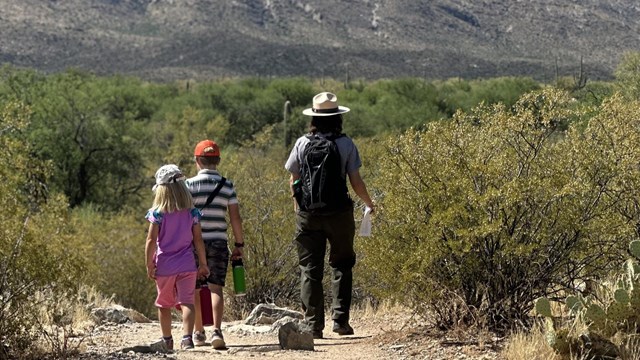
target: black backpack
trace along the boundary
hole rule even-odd
[[[346,180],[342,175],[341,157],[335,140],[343,135],[324,137],[317,135],[311,134],[306,136],[309,140],[303,151],[300,171],[302,195],[299,204],[301,210],[315,213],[330,212],[347,208],[351,202],[347,189]]]

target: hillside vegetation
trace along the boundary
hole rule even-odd
[[[640,39],[629,34],[639,34],[640,7],[633,0],[597,1],[542,0],[532,1],[485,0],[481,1],[438,0],[417,2],[412,0],[379,1],[375,0],[310,2],[305,0],[179,0],[77,0],[61,1],[7,0],[0,9],[0,62],[51,72],[79,68],[102,75],[128,74],[161,81],[181,79],[207,79],[240,76],[293,76],[374,79],[407,76],[435,79],[510,76],[530,76],[538,80],[551,81],[557,76],[569,76],[578,72],[581,56],[592,79],[609,79],[623,52],[640,48]]]
[[[294,139],[305,132],[308,119],[300,114],[317,91],[332,90],[352,111],[345,116],[345,132],[355,138],[364,161],[362,173],[379,208],[372,238],[357,238],[358,265],[353,299],[357,302],[397,301],[424,315],[443,330],[465,325],[507,335],[511,329],[531,327],[533,302],[539,296],[560,297],[585,279],[604,279],[624,261],[626,245],[638,236],[640,213],[638,189],[640,150],[637,54],[630,54],[616,71],[616,82],[580,82],[566,77],[549,86],[527,78],[426,81],[420,78],[341,82],[329,79],[282,78],[278,79],[250,78],[210,82],[151,83],[132,77],[100,77],[76,70],[52,74],[6,67],[0,72],[0,168],[0,202],[3,207],[0,236],[1,277],[0,282],[0,359],[18,354],[65,353],[64,343],[51,340],[42,348],[32,346],[44,337],[61,340],[73,333],[74,309],[85,309],[91,301],[81,285],[88,285],[118,302],[152,316],[155,288],[146,278],[142,259],[146,225],[143,217],[152,200],[153,172],[164,163],[176,163],[188,174],[195,174],[191,152],[196,141],[210,137],[222,144],[221,172],[237,185],[246,238],[247,295],[241,303],[230,297],[227,317],[235,319],[258,303],[271,302],[284,306],[298,306],[298,268],[292,241],[295,226],[284,161]]]

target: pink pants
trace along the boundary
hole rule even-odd
[[[156,306],[162,308],[170,308],[180,304],[194,304],[195,284],[196,284],[197,272],[187,272],[169,276],[157,276],[156,279],[157,297],[155,303]]]

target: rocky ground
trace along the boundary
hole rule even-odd
[[[331,324],[327,323],[324,334],[324,339],[314,340],[314,351],[281,350],[277,332],[270,331],[270,326],[246,326],[240,321],[223,323],[223,329],[227,346],[226,350],[216,350],[209,346],[200,347],[190,350],[177,350],[168,354],[140,352],[147,345],[160,337],[160,328],[157,322],[143,323],[107,324],[96,327],[92,332],[85,335],[83,339],[82,354],[78,357],[83,360],[106,359],[171,359],[186,360],[209,359],[213,356],[221,356],[238,359],[264,358],[291,359],[435,359],[500,359],[499,353],[500,341],[490,336],[446,335],[429,328],[420,321],[401,311],[390,310],[382,312],[356,312],[351,322],[355,330],[355,335],[341,337],[330,332]],[[176,321],[173,326],[173,337],[179,340],[181,333],[181,324]]]

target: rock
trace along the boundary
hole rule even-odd
[[[114,305],[106,308],[95,308],[91,310],[91,314],[96,322],[97,324],[110,323],[121,324],[129,322],[144,323],[152,322],[146,317],[137,311],[118,305]]]
[[[274,332],[279,331],[280,327],[287,323],[292,322],[300,322],[300,319],[289,317],[291,316],[286,316],[280,319],[279,319],[272,324],[270,328],[272,332]]]
[[[277,307],[273,304],[258,304],[252,311],[249,316],[245,319],[245,323],[250,325],[265,324],[272,324],[278,320],[287,316],[296,319],[303,319],[304,317],[302,313],[285,308],[281,308]]]
[[[135,323],[151,323],[151,320],[141,313],[135,310],[126,308],[123,308],[130,320]]]
[[[284,324],[279,328],[278,335],[279,343],[282,349],[289,350],[304,350],[313,351],[314,349],[312,330],[308,324],[298,321],[292,321]]]
[[[272,327],[267,325],[259,326],[255,326],[243,324],[239,324],[227,327],[223,330],[243,336],[258,334],[264,334],[272,332]]]

